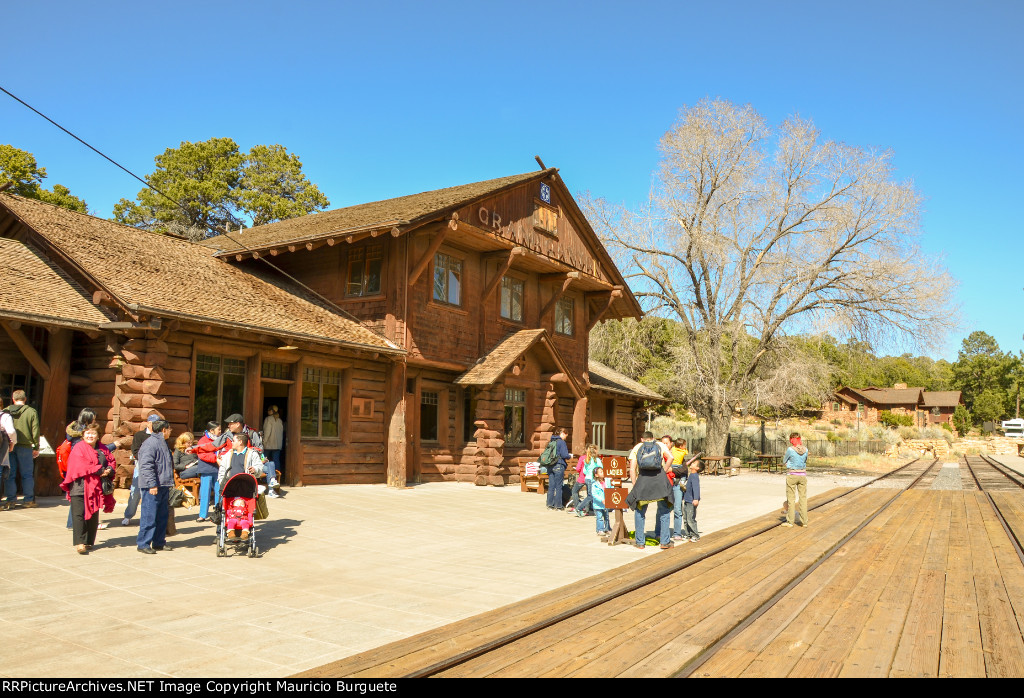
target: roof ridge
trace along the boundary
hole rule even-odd
[[[168,233],[162,233],[144,228],[133,226],[109,219],[100,217],[87,212],[83,213],[69,209],[59,205],[33,198],[9,193],[7,192],[1,192],[0,197],[6,196],[23,200],[30,203],[30,205],[38,205],[51,207],[60,211],[93,219],[102,223],[116,226],[160,237],[162,239],[174,240],[180,242],[199,247],[206,247],[183,237]]]

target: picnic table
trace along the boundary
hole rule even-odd
[[[781,469],[781,464],[783,456],[775,454],[757,454],[758,463],[757,465],[758,471],[762,465],[771,473],[773,467],[774,468]]]
[[[700,460],[707,464],[706,474],[711,475],[717,475],[721,474],[722,467],[721,463],[731,461],[731,457],[727,456],[701,456]]]

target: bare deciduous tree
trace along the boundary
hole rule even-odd
[[[894,181],[891,153],[824,140],[810,121],[791,116],[774,131],[753,108],[716,100],[705,100],[682,111],[680,120],[661,140],[662,160],[649,201],[638,211],[583,197],[587,216],[612,251],[647,311],[679,320],[685,335],[677,372],[688,371],[692,404],[708,424],[707,451],[722,452],[734,408],[802,377],[793,374],[786,337],[794,333],[811,334],[824,330],[874,340],[887,339],[920,346],[943,334],[952,325],[951,300],[955,283],[938,261],[922,254],[914,240],[920,229],[921,198],[911,183]]]

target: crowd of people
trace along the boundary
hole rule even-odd
[[[646,513],[650,504],[657,505],[657,518],[654,535],[662,549],[668,549],[676,544],[700,540],[695,517],[700,501],[700,462],[696,458],[687,463],[687,441],[666,435],[656,442],[653,434],[648,430],[628,454],[629,476],[632,486],[626,503],[634,512],[634,545],[638,548],[646,547]],[[569,512],[578,517],[594,516],[596,520],[596,533],[604,541],[610,531],[609,514],[605,500],[605,491],[612,485],[606,476],[597,446],[591,443],[576,460],[568,502],[563,506],[565,474],[572,459],[566,441],[568,429],[560,428],[555,431],[541,456],[540,464],[547,469],[548,479],[547,507],[552,510]]]
[[[276,406],[271,406],[263,425],[263,434],[249,427],[240,414],[231,414],[223,424],[212,420],[198,442],[190,431],[179,434],[171,448],[172,426],[156,411],[150,414],[143,428],[134,434],[131,445],[132,481],[121,524],[128,527],[141,507],[136,545],[139,552],[150,555],[169,548],[166,542],[167,530],[173,530],[170,497],[176,479],[200,478],[199,522],[209,521],[211,505],[216,508],[224,482],[239,471],[267,477],[266,496],[279,497],[284,425]],[[79,554],[88,554],[95,544],[97,531],[109,524],[100,523],[100,513],[113,513],[115,505],[113,480],[117,467],[113,448],[100,440],[105,430],[93,411],[85,408],[65,429],[66,440],[56,449],[57,468],[62,479],[60,486],[70,504],[67,526],[72,530],[73,545]],[[19,390],[12,394],[12,405],[5,408],[0,399],[0,506],[7,511],[17,505],[18,479],[23,493],[22,507],[36,507],[34,488],[34,461],[40,450],[39,418],[35,409],[25,404],[26,394]]]
[[[634,545],[640,549],[646,548],[646,515],[650,504],[656,504],[656,522],[653,536],[662,550],[672,548],[675,544],[700,541],[700,533],[697,526],[697,511],[700,504],[700,474],[703,469],[698,457],[688,460],[687,440],[666,435],[656,441],[653,432],[646,431],[627,457],[631,487],[626,503],[634,513]],[[553,510],[565,510],[579,517],[595,516],[597,535],[604,541],[610,529],[608,509],[605,504],[605,491],[610,485],[610,479],[606,478],[597,446],[590,443],[576,461],[568,502],[563,506],[565,475],[572,457],[565,442],[569,431],[560,427],[553,435],[541,458],[540,464],[547,469],[548,478],[547,508]],[[808,451],[799,433],[793,432],[783,459],[787,472],[786,481],[787,517],[783,527],[792,527],[798,514],[801,526],[808,526],[806,465]]]

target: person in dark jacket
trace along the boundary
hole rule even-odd
[[[137,464],[139,471],[139,486],[142,493],[142,509],[139,533],[137,539],[137,547],[140,552],[150,554],[165,549],[166,528],[169,516],[169,492],[174,483],[174,476],[172,454],[166,442],[172,432],[170,425],[165,420],[158,420],[152,424],[153,434],[140,446]]]
[[[557,441],[556,447],[557,459],[549,470],[549,487],[547,495],[547,505],[549,509],[562,511],[563,487],[564,476],[570,454],[565,440],[568,435],[568,430],[564,428],[558,428],[551,437],[551,441]]]
[[[651,431],[645,431],[641,441],[630,454],[631,471],[635,474],[634,484],[627,498],[627,504],[634,509],[635,546],[643,550],[646,544],[645,516],[648,505],[653,502],[657,503],[658,530],[661,549],[672,548],[670,522],[670,517],[673,509],[672,488],[664,468],[666,448],[655,440]]]

